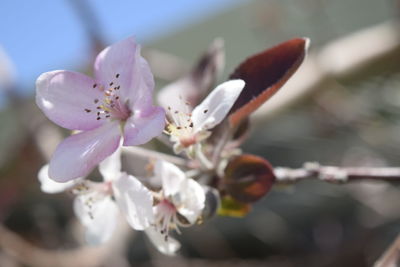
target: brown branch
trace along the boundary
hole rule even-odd
[[[52,266],[65,267],[73,266],[92,267],[101,266],[111,258],[119,256],[128,236],[127,231],[132,230],[125,224],[118,228],[113,239],[103,246],[93,247],[85,246],[70,250],[48,250],[39,248],[28,242],[15,233],[11,231],[4,226],[0,224],[0,248],[3,252],[24,265],[38,267],[54,267]]]
[[[400,262],[400,235],[398,235],[394,242],[391,245],[385,252],[376,262],[373,267],[394,267],[399,266]]]
[[[346,167],[326,166],[322,166],[317,163],[308,162],[304,164],[303,168],[296,169],[280,167],[275,168],[275,174],[277,178],[277,183],[292,183],[307,179],[315,179],[333,183],[343,183],[352,181],[363,180],[395,181],[400,182],[400,168],[396,167],[382,167],[378,168],[368,167]]]

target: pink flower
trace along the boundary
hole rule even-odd
[[[154,86],[154,80],[148,64],[140,54],[140,47],[135,42],[133,38],[128,38],[104,49],[96,58],[94,66],[94,78],[75,72],[60,70],[44,73],[37,79],[36,101],[38,105],[48,118],[58,125],[71,130],[79,130],[80,132],[72,135],[59,144],[49,164],[49,176],[56,181],[63,182],[87,175],[97,164],[110,155],[119,147],[121,136],[123,136],[123,145],[127,146],[144,144],[161,133],[165,125],[165,113],[162,108],[153,106],[152,101],[152,94]]]

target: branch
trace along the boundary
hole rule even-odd
[[[342,183],[360,180],[396,181],[400,182],[400,168],[394,167],[383,167],[379,168],[367,167],[347,167],[325,166],[321,166],[320,164],[312,162],[308,162],[303,165],[303,168],[294,169],[290,168],[278,167],[274,170],[276,177],[278,183],[292,183],[307,179],[315,179],[333,183]]]
[[[126,240],[129,235],[130,227],[125,224],[118,227],[114,237],[106,245],[95,247],[82,246],[71,250],[48,250],[36,247],[25,240],[15,233],[11,231],[4,226],[0,224],[0,248],[6,254],[17,260],[18,262],[28,266],[41,267],[51,267],[55,266],[62,267],[76,266],[89,267],[94,267],[101,266],[111,258],[119,255],[120,251],[124,251]]]
[[[133,147],[123,147],[123,152],[143,158],[162,159],[170,162],[176,165],[184,166],[188,165],[187,161],[183,158],[175,156],[168,154],[166,154],[141,147],[137,147],[131,146]]]
[[[397,267],[400,262],[400,235],[398,235],[394,242],[391,245],[385,252],[376,262],[373,267]]]

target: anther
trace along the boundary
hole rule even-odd
[[[110,82],[109,86],[111,86],[115,83],[112,82]]]
[[[202,112],[206,113],[208,112],[208,109],[207,109]]]
[[[117,73],[115,77],[118,78],[119,78],[120,74]]]
[[[93,83],[93,88],[96,88],[97,86],[96,82],[94,85]]]
[[[95,99],[94,102],[96,105],[99,101],[99,99]]]
[[[85,108],[87,109],[83,109],[88,113],[92,112],[90,111],[92,110]]]

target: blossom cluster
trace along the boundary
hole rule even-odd
[[[133,38],[128,38],[104,49],[95,59],[93,77],[71,71],[59,70],[43,73],[37,80],[36,102],[39,107],[50,120],[62,127],[71,130],[73,134],[59,144],[49,163],[40,170],[39,175],[42,190],[47,193],[57,193],[68,190],[75,195],[74,210],[77,217],[86,229],[86,240],[91,244],[101,244],[110,239],[118,223],[118,217],[123,217],[134,230],[144,231],[160,252],[171,255],[181,247],[177,240],[170,236],[170,231],[179,232],[180,227],[187,227],[202,221],[206,203],[207,186],[213,176],[219,173],[226,165],[225,159],[232,155],[223,151],[225,142],[215,148],[211,140],[215,128],[224,121],[245,86],[245,81],[238,79],[227,81],[216,87],[196,106],[189,103],[184,91],[176,90],[172,93],[168,87],[159,96],[170,94],[168,100],[158,97],[159,106],[153,104],[154,79],[148,63],[140,54],[140,48]],[[149,177],[136,177],[124,171],[121,162],[121,157],[124,147],[141,145],[163,135],[167,135],[175,153],[191,163],[182,169],[162,157],[149,162]],[[102,176],[102,182],[91,178],[91,173],[96,166]]]

